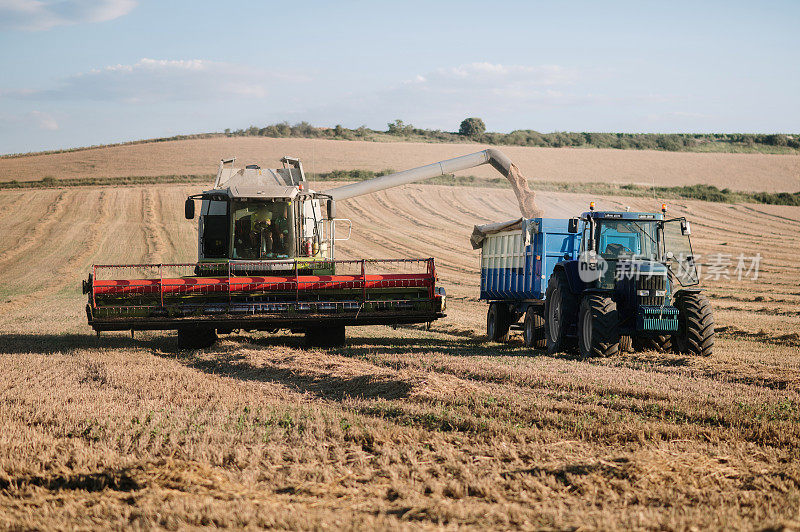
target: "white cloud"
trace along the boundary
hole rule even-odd
[[[108,21],[128,14],[137,4],[136,0],[0,0],[0,29],[18,29],[30,31],[36,31],[47,30],[57,26]]]
[[[165,60],[144,58],[133,64],[117,64],[64,78],[60,87],[43,90],[26,89],[5,91],[5,95],[24,99],[47,100],[79,100],[136,103],[152,103],[166,101],[210,100],[224,98],[265,98],[271,84],[284,83],[288,80],[278,75],[240,65],[196,59],[190,60]]]
[[[47,113],[35,110],[28,113],[28,119],[34,123],[39,129],[50,131],[54,131],[59,129],[59,124],[53,116]]]

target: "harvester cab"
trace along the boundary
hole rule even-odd
[[[312,269],[315,263],[323,264],[334,259],[334,245],[337,240],[346,240],[350,235],[338,239],[335,234],[336,224],[349,221],[335,219],[335,203],[329,195],[310,190],[300,159],[286,156],[281,159],[284,168],[264,169],[252,164],[241,168],[232,167],[235,159],[221,160],[213,189],[187,197],[185,209],[186,219],[193,219],[195,215],[194,200],[201,200],[198,228],[198,263],[207,265],[208,272],[214,272],[213,265],[237,261],[260,261],[262,269],[272,261],[272,270],[292,268],[293,261],[301,261]],[[325,204],[327,216],[322,215]]]

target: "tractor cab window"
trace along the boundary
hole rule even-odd
[[[234,240],[232,258],[256,260],[265,259],[286,259],[294,257],[294,226],[292,206],[291,202],[286,201],[266,202],[257,202],[235,201],[232,207]]]
[[[620,220],[604,220],[597,224],[596,237],[598,254],[605,260],[631,259],[635,258],[651,260],[658,260],[657,227],[656,223],[652,221]]]

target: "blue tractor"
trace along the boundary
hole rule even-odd
[[[691,247],[689,222],[684,218],[665,219],[666,205],[660,213],[595,211],[592,202],[589,209],[578,218],[566,219],[533,218],[476,227],[472,238],[473,247],[481,248],[481,298],[489,303],[487,315],[487,335],[494,341],[507,341],[510,329],[521,329],[526,346],[545,348],[549,353],[564,352],[577,348],[583,356],[611,356],[623,350],[659,350],[706,356],[712,353],[714,341],[714,322],[710,302],[698,286],[699,279]]]

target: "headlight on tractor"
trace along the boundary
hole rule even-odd
[[[641,297],[648,297],[653,296],[658,297],[662,297],[666,296],[666,290],[653,290],[651,295],[651,291],[647,289],[643,289],[641,290],[637,290],[637,295]]]

